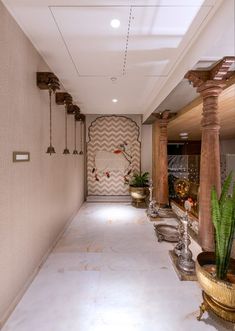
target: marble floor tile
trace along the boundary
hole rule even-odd
[[[148,220],[144,209],[137,209],[126,203],[85,203],[50,255],[20,302],[1,331],[173,331],[210,331],[217,330],[222,331],[226,330],[217,317],[206,314],[201,322],[197,321],[198,308],[201,302],[201,290],[196,282],[180,282],[175,273],[168,252],[175,245],[165,242],[159,243],[155,235],[152,222]],[[193,241],[191,247],[195,257],[201,248]],[[228,329],[232,329],[231,325],[226,325]]]

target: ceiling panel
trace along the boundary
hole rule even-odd
[[[161,6],[143,6],[123,7],[101,6],[103,7],[91,6],[61,6],[51,7],[50,9],[56,24],[60,32],[79,75],[86,76],[120,76],[123,74],[134,75],[167,76],[169,64],[175,56],[176,51],[194,18],[199,10],[201,6]],[[110,25],[110,21],[114,18],[120,20],[120,27],[114,30]],[[127,50],[125,66],[125,52]]]
[[[82,77],[77,80],[76,88],[72,92],[74,99],[83,110],[85,113],[126,114],[128,113],[133,114],[142,114],[146,106],[146,101],[149,91],[163,78],[151,77],[150,78],[146,77],[139,78],[126,76],[122,76],[114,82],[111,82],[109,77],[94,77],[91,79],[88,77]],[[113,98],[119,99],[117,103],[112,102]]]
[[[123,64],[129,13],[129,7],[52,7],[51,9],[56,22],[75,64],[79,74],[85,76],[118,76],[122,75],[122,70]],[[115,29],[110,26],[110,21],[115,18],[120,20],[121,24],[119,28]]]
[[[162,88],[168,85],[169,80],[174,81],[171,77],[172,73],[188,50],[201,29],[205,27],[206,21],[213,16],[222,0],[96,0],[3,0],[12,14],[53,71],[59,78],[64,87],[82,107],[82,111],[86,113],[147,113],[151,107],[151,113],[156,109],[156,100]],[[113,17],[121,21],[120,28],[115,30],[110,27],[110,21]],[[118,103],[114,105],[110,100],[117,97]],[[110,78],[112,77],[118,78],[114,83]],[[126,66],[123,64],[126,56]],[[180,81],[182,77],[178,78],[174,80]]]

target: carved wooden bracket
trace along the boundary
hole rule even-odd
[[[229,57],[225,57],[221,60],[211,69],[210,74],[210,79],[217,80],[226,80],[232,76],[235,72],[233,71],[229,71],[229,69],[231,66],[235,61],[235,56],[231,56]]]
[[[56,95],[56,104],[59,105],[71,105],[73,100],[71,95],[69,93],[65,92],[57,92]]]
[[[84,115],[79,112],[80,113],[76,112],[75,113],[75,120],[80,122],[84,122],[85,120],[85,115]]]
[[[184,77],[190,81],[193,85],[193,87],[198,87],[202,85],[204,83],[208,81],[214,81],[224,83],[233,76],[235,76],[235,71],[229,71],[229,69],[234,62],[235,64],[235,56],[227,56],[222,59],[215,64],[211,68],[203,70],[204,69],[196,70],[192,70],[188,71]]]
[[[54,91],[54,92],[58,89],[60,89],[60,83],[58,78],[51,72],[37,72],[37,85],[40,89],[44,90],[48,90],[50,89]]]

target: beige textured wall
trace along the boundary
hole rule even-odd
[[[39,90],[36,85],[36,72],[50,70],[36,51],[32,45],[0,2],[0,142],[0,322],[2,322],[14,305],[16,299],[22,291],[39,265],[41,261],[61,231],[79,208],[83,201],[84,163],[83,156],[63,156],[62,151],[64,147],[64,115],[63,108],[54,105],[54,145],[58,154],[50,157],[45,152],[49,142],[48,127],[48,92]],[[29,151],[31,155],[31,162],[12,163],[12,151]],[[72,130],[69,134],[69,147],[72,148]],[[69,128],[72,128],[72,117],[69,117]]]

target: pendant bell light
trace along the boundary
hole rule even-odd
[[[78,106],[74,105],[74,146],[73,155],[78,155],[77,146],[77,124],[76,115],[78,116],[79,113],[80,115],[80,108]]]
[[[79,155],[83,155],[84,154],[83,151],[83,123],[81,120],[80,125],[80,150]]]
[[[64,156],[65,155],[70,154],[70,152],[67,145],[67,120],[68,116],[66,106],[65,109],[65,147],[63,151]]]
[[[47,149],[46,153],[51,155],[52,154],[56,153],[55,150],[55,149],[52,145],[52,114],[51,99],[52,90],[50,88],[49,90],[49,106],[50,118],[49,122],[50,132],[50,144]]]
[[[49,129],[50,143],[47,149],[46,153],[51,155],[55,153],[55,149],[52,144],[52,106],[51,97],[53,92],[54,94],[56,90],[60,88],[60,85],[59,80],[53,73],[47,72],[37,72],[37,86],[41,89],[48,89],[49,93]]]
[[[78,152],[76,146],[76,120],[74,120],[74,146],[73,155],[78,155]]]
[[[85,121],[85,117],[84,115],[80,113],[80,111],[76,113],[75,114],[75,120],[80,122],[80,150],[79,155],[83,155],[84,154],[83,151],[83,124]]]
[[[63,151],[63,154],[66,155],[70,154],[70,152],[68,148],[68,127],[68,114],[72,106],[72,97],[69,93],[65,92],[58,92],[60,93],[56,93],[56,103],[60,105],[64,104],[65,106],[65,147]]]

